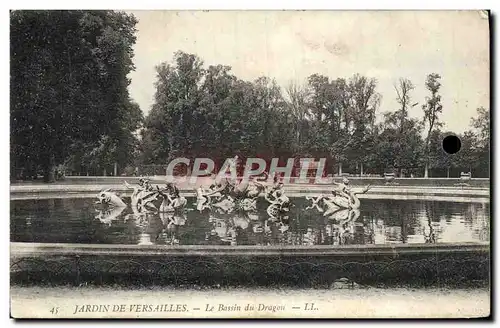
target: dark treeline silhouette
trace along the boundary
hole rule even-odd
[[[220,165],[227,158],[237,155],[241,158],[258,157],[267,160],[278,157],[284,165],[289,158],[327,158],[326,173],[377,174],[392,172],[399,176],[432,177],[458,177],[461,172],[472,172],[472,177],[489,177],[489,108],[478,108],[469,130],[458,135],[463,143],[461,151],[453,155],[446,154],[442,147],[442,138],[453,133],[442,129],[441,113],[447,110],[441,103],[439,74],[430,73],[424,82],[428,92],[426,99],[412,99],[414,84],[402,77],[395,86],[394,96],[400,107],[386,112],[380,109],[381,96],[377,91],[377,80],[357,74],[344,78],[333,78],[317,74],[310,75],[303,84],[291,83],[283,88],[267,76],[248,82],[233,75],[229,66],[219,65],[206,66],[198,56],[180,51],[175,53],[172,61],[159,64],[156,68],[154,103],[147,117],[143,118],[139,106],[129,98],[127,74],[134,69],[132,47],[135,42],[135,18],[131,15],[110,11],[12,11],[11,16],[11,178],[26,179],[41,173],[49,181],[54,180],[54,171],[59,164],[66,173],[79,175],[134,174],[136,167],[164,166],[175,157],[208,157]],[[423,121],[408,117],[409,109],[418,106],[422,110]],[[384,115],[381,124],[375,121],[377,113]]]

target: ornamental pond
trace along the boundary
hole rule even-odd
[[[310,203],[305,197],[290,197],[292,206],[286,216],[271,219],[266,212],[266,201],[258,199],[256,211],[249,212],[234,211],[230,213],[200,212],[195,209],[195,198],[188,197],[188,206],[183,214],[157,213],[136,213],[131,208],[107,209],[96,205],[94,198],[68,198],[11,200],[11,242],[101,244],[152,245],[227,245],[236,247],[240,245],[333,245],[393,244],[484,242],[490,242],[490,203],[480,201],[454,202],[452,198],[448,201],[375,199],[361,199],[360,214],[353,220],[340,223],[313,209],[306,209]]]

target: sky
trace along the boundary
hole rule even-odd
[[[440,120],[445,123],[444,130],[460,133],[469,128],[471,116],[475,116],[477,106],[489,107],[490,78],[489,67],[489,29],[487,17],[480,11],[255,11],[158,11],[129,11],[138,18],[134,62],[137,69],[130,74],[131,84],[129,88],[131,96],[147,115],[153,102],[155,75],[155,66],[163,62],[172,62],[174,52],[179,50],[198,55],[206,65],[230,65],[234,74],[241,79],[253,80],[261,76],[273,77],[283,88],[291,82],[304,83],[309,75],[316,73],[335,79],[341,77],[348,78],[357,73],[378,80],[377,90],[382,96],[378,118],[382,117],[381,113],[398,109],[394,87],[399,78],[409,78],[417,88],[411,93],[412,101],[421,103],[410,110],[410,117],[422,118],[421,107],[429,93],[425,88],[425,77],[431,73],[441,74],[441,90],[443,110]]]

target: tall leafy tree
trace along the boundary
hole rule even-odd
[[[200,87],[204,72],[201,59],[196,56],[179,51],[175,54],[174,64],[162,63],[156,67],[157,73],[155,100],[150,113],[146,120],[146,127],[151,133],[150,137],[157,142],[159,146],[164,148],[170,158],[184,156],[191,157],[195,155],[205,130],[203,112],[200,111],[200,104],[202,93]]]
[[[409,109],[417,105],[418,103],[411,104],[411,93],[415,88],[410,79],[400,78],[397,85],[394,86],[397,96],[396,100],[400,104],[400,108],[398,109],[399,123],[399,131],[401,132],[405,129],[405,124],[408,118],[408,113]]]
[[[349,161],[360,165],[361,173],[363,170],[363,163],[367,161],[370,156],[369,154],[374,150],[374,140],[373,135],[375,132],[375,118],[376,112],[380,103],[381,95],[376,91],[377,81],[357,74],[349,80],[348,88],[348,94],[350,98],[350,106],[347,113],[350,117],[351,126],[346,122],[348,134],[343,136],[344,139],[347,139],[348,151],[347,157]]]
[[[409,119],[409,109],[416,106],[419,103],[412,103],[411,98],[411,93],[415,87],[410,79],[400,78],[394,88],[397,96],[396,99],[400,106],[395,112],[394,114],[389,114],[385,117],[389,125],[391,125],[392,131],[395,135],[394,143],[392,145],[395,156],[392,168],[397,170],[400,177],[403,169],[411,167],[414,168],[418,165],[414,162],[415,156],[407,152],[412,151],[409,147],[408,143],[409,139],[416,137],[416,133],[419,129],[417,122]],[[418,154],[420,149],[418,147],[413,150]],[[415,147],[415,142],[410,143]]]
[[[122,119],[129,115],[133,116],[127,89],[129,82],[127,75],[133,68],[132,59],[136,19],[131,15],[119,12],[70,10],[71,11],[11,11],[11,128],[12,162],[15,167],[32,168],[34,174],[38,167],[42,168],[46,181],[54,181],[54,167],[64,162],[84,147],[98,146],[106,138],[117,141],[119,132],[123,130]]]
[[[286,102],[290,118],[293,123],[293,125],[289,127],[294,130],[295,140],[294,138],[293,149],[297,155],[303,154],[306,150],[301,147],[304,142],[304,134],[307,127],[308,111],[310,92],[309,88],[304,85],[300,85],[294,82],[290,82],[286,88]]]
[[[424,177],[428,177],[428,173],[429,163],[430,159],[428,154],[431,137],[434,129],[438,128],[443,125],[439,121],[439,115],[442,111],[443,107],[441,103],[441,97],[439,94],[439,92],[441,85],[440,81],[441,77],[439,74],[433,73],[428,75],[425,83],[426,87],[432,95],[426,98],[426,103],[422,107],[424,114],[424,124],[426,125],[427,131],[425,142],[425,168]]]
[[[396,170],[401,173],[404,170],[411,174],[415,174],[420,164],[421,156],[423,156],[423,151],[421,133],[421,124],[418,120],[409,118],[404,121],[404,129],[400,131],[400,113],[396,112],[384,113],[384,119],[379,128],[379,133],[377,140],[376,149],[374,153],[380,171],[389,170]]]
[[[481,176],[485,177],[489,177],[490,155],[490,121],[491,119],[489,109],[480,106],[477,110],[477,116],[471,120],[471,123],[476,140],[476,148],[478,160],[478,164],[480,172],[478,172]]]
[[[429,163],[428,168],[438,172],[439,175],[442,175],[445,170],[446,172],[446,177],[450,177],[450,169],[455,166],[455,154],[449,154],[444,151],[443,146],[443,140],[446,136],[455,135],[451,132],[443,132],[440,130],[434,130],[431,135],[428,151]]]
[[[458,168],[463,172],[471,172],[472,174],[473,169],[477,168],[478,164],[477,140],[475,134],[471,131],[467,131],[462,134],[458,136],[461,140],[461,148],[459,152],[453,157],[454,161],[454,166]]]

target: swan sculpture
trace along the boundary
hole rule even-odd
[[[115,193],[110,190],[111,189],[107,189],[103,191],[102,191],[97,195],[97,199],[96,203],[113,207],[117,207],[119,208],[123,207],[127,207],[126,203],[122,200],[122,198]]]
[[[360,191],[354,191],[347,187],[344,183],[341,189],[332,191],[332,196],[321,196],[313,197],[307,196],[306,199],[311,200],[312,204],[305,209],[307,210],[315,208],[325,216],[337,221],[350,221],[354,217],[358,218],[360,214],[359,210],[360,206],[360,201],[357,195],[366,193],[370,189],[369,185]]]

